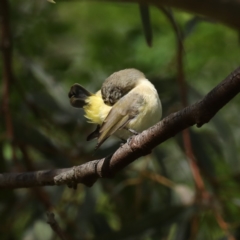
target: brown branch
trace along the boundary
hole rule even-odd
[[[107,1],[114,2],[127,2],[131,3],[132,2],[146,4],[155,6],[159,8],[163,6],[180,9],[184,11],[189,12],[195,14],[206,16],[208,18],[213,19],[217,21],[239,30],[240,28],[239,14],[240,12],[240,1],[238,0],[182,0],[109,0]],[[97,0],[101,2],[106,1],[106,0]]]
[[[211,91],[201,100],[179,111],[168,116],[158,123],[140,134],[131,138],[129,142],[120,147],[113,155],[99,160],[94,160],[73,168],[21,173],[6,173],[0,174],[0,188],[16,188],[31,187],[51,185],[55,185],[83,183],[87,186],[92,186],[98,178],[108,178],[112,177],[118,172],[138,158],[149,153],[153,148],[187,128],[196,124],[199,127],[210,121],[213,116],[227,103],[240,92],[240,66]]]
[[[185,80],[184,63],[184,49],[183,36],[182,32],[175,19],[173,15],[169,10],[165,8],[161,8],[161,9],[166,16],[170,22],[174,31],[176,36],[177,54],[177,80],[179,88],[180,95],[182,106],[184,107],[188,106],[188,92],[187,85]],[[190,133],[189,129],[184,129],[182,133],[183,141],[185,152],[186,155],[190,166],[197,191],[196,198],[200,197],[198,196],[203,196],[205,192],[205,186],[194,154],[193,152],[191,140]]]
[[[189,163],[193,176],[195,182],[196,190],[195,200],[200,203],[200,204],[204,202],[213,200],[214,196],[209,193],[206,189],[196,158],[193,152],[191,138],[189,128],[183,130],[182,134],[185,151],[185,153],[189,161]],[[169,20],[174,30],[176,36],[177,48],[177,80],[179,87],[180,94],[183,107],[186,107],[188,104],[188,97],[187,99],[188,92],[187,85],[185,80],[184,67],[183,60],[184,62],[184,45],[181,30],[174,18],[174,16],[165,8],[161,8],[161,9]],[[218,208],[214,213],[215,218],[219,225],[227,235],[229,240],[234,240],[235,238],[231,234],[229,230],[229,226],[224,220],[220,213]],[[199,227],[199,216],[194,216],[191,221],[191,235],[190,239],[196,239],[197,234]],[[207,175],[208,179],[213,186],[213,190],[215,185]],[[221,204],[219,201],[218,199],[218,203]]]

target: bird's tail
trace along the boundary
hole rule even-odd
[[[70,102],[72,106],[78,108],[82,108],[87,104],[86,100],[88,97],[94,95],[88,91],[83,87],[79,84],[75,83],[71,88],[68,95],[70,99]]]

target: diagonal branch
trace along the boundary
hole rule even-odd
[[[240,92],[240,67],[234,71],[223,81],[211,91],[201,100],[177,112],[171,114],[155,125],[138,135],[131,138],[129,142],[120,147],[113,155],[99,160],[94,160],[72,168],[20,173],[6,173],[0,174],[0,188],[16,188],[31,187],[51,185],[60,185],[67,184],[75,186],[78,182],[90,187],[96,182],[98,178],[108,178],[112,177],[118,172],[138,158],[151,152],[153,148],[170,138],[174,136],[181,131],[196,124],[198,128],[210,121],[213,116],[234,97]]]

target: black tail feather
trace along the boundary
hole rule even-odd
[[[92,95],[92,94],[79,84],[75,83],[71,88],[68,94],[69,99],[70,97],[70,102],[73,107],[79,108],[83,108],[86,103],[86,101],[85,101],[88,97]]]

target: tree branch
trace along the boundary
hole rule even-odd
[[[153,148],[185,129],[196,124],[198,128],[210,121],[213,116],[234,97],[240,92],[240,66],[211,91],[201,100],[179,111],[168,116],[158,123],[140,134],[131,138],[129,142],[120,147],[113,155],[99,160],[94,160],[72,168],[20,173],[6,173],[0,174],[0,188],[16,188],[31,187],[51,185],[59,185],[68,184],[74,187],[78,182],[90,187],[96,182],[98,178],[108,178],[112,177],[118,172],[138,158],[151,152]]]
[[[50,212],[48,212],[46,213],[47,217],[48,220],[47,221],[49,225],[50,225],[52,229],[61,240],[65,240],[69,239],[69,237],[67,238],[65,234],[64,233],[55,219],[54,213]]]
[[[107,0],[113,2],[133,2],[151,5],[153,5],[159,8],[163,6],[180,9],[188,12],[196,14],[205,16],[227,25],[231,27],[240,30],[239,12],[240,14],[240,0],[201,0],[202,1],[196,0]],[[102,1],[104,0],[97,0]]]
[[[180,27],[175,20],[174,16],[169,10],[165,8],[161,8],[161,9],[168,19],[172,26],[176,36],[177,54],[176,60],[177,64],[177,81],[179,88],[179,92],[182,105],[182,107],[187,107],[188,105],[188,92],[187,85],[185,79],[184,64],[184,49],[183,34]],[[203,192],[205,188],[203,179],[202,178],[199,167],[198,167],[196,159],[193,152],[191,138],[189,129],[186,129],[182,131],[183,142],[186,156],[190,166],[195,184],[197,190],[196,193],[196,197],[199,197]]]
[[[240,2],[235,0],[227,0],[229,1],[221,0],[200,0],[202,1],[194,0],[161,0],[161,3],[165,5],[169,5],[171,7],[182,9],[188,12],[192,12],[193,13],[203,15],[216,20],[237,29],[240,29],[239,15],[240,9]],[[152,0],[150,1],[154,4],[159,5],[159,1],[157,0]]]

